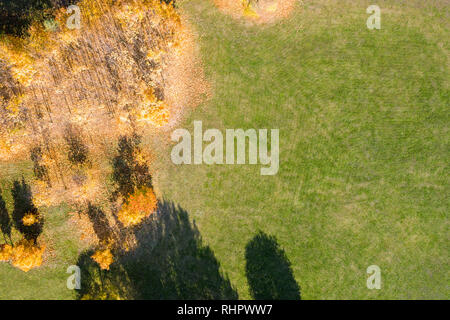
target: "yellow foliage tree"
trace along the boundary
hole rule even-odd
[[[22,219],[23,224],[26,226],[30,226],[38,222],[39,220],[37,216],[31,213],[27,213]]]
[[[112,255],[111,249],[108,248],[103,250],[98,250],[91,256],[93,260],[97,262],[101,269],[105,270],[109,270],[110,265],[114,262],[113,253]]]
[[[38,247],[32,240],[26,240],[24,239],[14,245],[11,255],[12,265],[20,269],[25,272],[27,272],[32,269],[41,265],[43,260],[43,254],[45,250],[45,246]]]
[[[37,23],[32,25],[27,38],[5,36],[0,39],[0,160],[19,160],[31,156],[36,179],[33,184],[33,191],[37,205],[55,205],[65,201],[81,210],[89,204],[109,200],[108,178],[111,173],[110,155],[113,145],[121,136],[134,135],[145,137],[152,136],[157,128],[167,124],[171,115],[165,92],[165,71],[171,58],[180,51],[179,45],[184,34],[180,17],[172,4],[157,0],[80,0],[77,4],[81,10],[83,27],[77,31],[66,28],[67,12],[62,9],[56,12],[55,27],[52,32]],[[151,188],[144,188],[131,195],[125,202],[118,214],[118,220],[126,227],[138,224],[155,211],[157,204],[156,196]],[[44,248],[26,240],[22,240],[13,247],[1,246],[0,257],[5,260],[11,260],[13,265],[25,271],[41,265]],[[112,245],[108,245],[106,249],[97,251],[92,257],[106,271],[113,261]],[[40,221],[32,214],[27,214],[21,219],[24,226],[32,226]],[[138,164],[143,161],[143,155],[137,155]]]
[[[142,222],[146,218],[155,212],[157,205],[157,200],[152,188],[143,187],[138,189],[134,194],[130,195],[126,202],[118,213],[117,216],[119,221],[126,227],[134,226]]]

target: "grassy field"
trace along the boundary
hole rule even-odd
[[[190,115],[182,127],[193,131],[193,120],[202,120],[204,129],[211,128],[280,128],[280,170],[276,176],[259,176],[259,166],[216,166],[199,165],[173,166],[166,156],[165,169],[158,172],[158,181],[164,194],[184,207],[195,220],[204,239],[211,247],[241,298],[251,298],[245,272],[245,247],[259,230],[276,237],[291,263],[303,299],[448,298],[448,168],[449,150],[448,118],[449,95],[448,32],[445,21],[448,17],[448,7],[443,7],[444,1],[427,2],[411,1],[396,5],[394,1],[377,1],[382,10],[382,29],[371,31],[366,26],[368,1],[304,1],[303,9],[298,6],[291,19],[269,26],[252,26],[224,15],[206,1],[193,0],[180,3],[197,31],[207,75],[214,88],[213,98]],[[373,264],[380,266],[382,274],[382,290],[368,290],[366,268]]]
[[[280,129],[280,170],[276,176],[260,176],[258,166],[195,165],[175,166],[170,162],[170,150],[154,146],[159,155],[155,182],[161,196],[181,206],[195,222],[200,234],[242,300],[252,298],[246,274],[246,248],[260,231],[275,237],[289,260],[303,299],[449,299],[448,216],[449,103],[448,8],[443,1],[376,1],[382,10],[382,29],[370,31],[366,26],[368,1],[304,1],[304,6],[298,6],[290,19],[271,25],[254,25],[225,16],[207,0],[179,0],[179,6],[196,31],[206,73],[213,88],[212,98],[192,112],[180,126],[193,131],[193,120],[202,120],[204,128]],[[71,299],[76,295],[66,288],[66,267],[76,263],[81,247],[67,222],[68,207],[46,209],[44,235],[51,247],[49,264],[26,273],[0,262],[0,299],[48,298]],[[27,163],[13,166],[0,165],[0,186],[9,191],[13,179],[31,175],[31,167]],[[382,273],[382,290],[367,290],[367,266],[379,265]]]

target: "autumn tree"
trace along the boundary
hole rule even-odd
[[[155,212],[157,207],[157,200],[152,188],[142,187],[127,198],[121,209],[117,215],[118,219],[124,227],[134,226],[142,222],[146,218]]]
[[[16,229],[22,233],[24,237],[13,245],[11,237],[11,221],[0,191],[0,226],[5,239],[7,234],[10,240],[11,245],[6,243],[0,246],[0,261],[10,261],[13,266],[27,272],[32,269],[41,265],[43,261],[43,255],[46,246],[42,244],[37,244],[37,239],[42,231],[43,221],[32,201],[30,188],[22,178],[22,182],[15,181],[13,186],[12,193],[14,201],[13,219]]]

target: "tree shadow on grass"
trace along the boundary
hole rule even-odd
[[[301,300],[300,288],[294,278],[290,263],[283,249],[279,247],[275,237],[270,236],[260,231],[247,245],[245,254],[246,260],[246,274],[250,288],[250,292],[253,298],[257,300]]]
[[[100,270],[98,266],[91,258],[93,251],[87,251],[80,255],[77,265],[81,268],[81,288],[78,292],[78,298],[93,299],[150,299],[154,300],[163,299],[237,299],[238,295],[228,279],[220,272],[220,265],[209,246],[204,245],[196,225],[190,222],[187,212],[172,202],[162,201],[152,219],[134,230],[137,244],[134,249],[115,254],[114,263],[110,266],[110,270]]]
[[[31,240],[35,243],[43,230],[44,222],[44,217],[42,216],[33,202],[31,187],[25,181],[23,177],[21,181],[15,180],[11,192],[13,197],[14,205],[12,216],[16,229],[23,234],[25,239]],[[35,220],[29,224],[24,222],[25,216],[33,216]]]

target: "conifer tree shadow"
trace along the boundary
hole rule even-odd
[[[114,234],[108,219],[106,215],[100,208],[95,206],[88,202],[87,215],[92,224],[95,233],[98,239],[101,243],[105,243],[112,238]]]
[[[136,153],[140,152],[141,137],[137,135],[133,135],[131,136],[121,136],[118,143],[117,154],[112,161],[113,172],[112,177],[113,180],[116,185],[116,189],[113,193],[113,199],[117,198],[120,195],[126,198],[135,191],[138,187],[152,187],[152,179],[147,163],[140,163],[136,158]]]
[[[2,191],[0,188],[0,229],[3,235],[5,243],[7,243],[7,236],[9,239],[11,244],[12,244],[11,233],[12,224],[6,204],[2,196]]]
[[[44,223],[44,218],[40,214],[37,208],[34,204],[32,198],[32,194],[30,186],[29,186],[22,177],[22,181],[14,181],[12,190],[11,192],[13,197],[14,207],[13,211],[12,216],[16,229],[23,234],[25,239],[34,241],[36,243],[37,239],[42,232]],[[31,224],[24,223],[24,217],[28,215],[33,215],[35,220]]]
[[[301,300],[300,288],[294,278],[290,263],[283,249],[278,244],[275,237],[270,236],[260,231],[247,245],[245,254],[246,260],[246,274],[250,288],[250,292],[253,298],[257,300]]]
[[[0,0],[0,33],[2,32],[18,36],[24,35],[29,27],[34,18],[42,18],[45,14],[45,9],[50,8],[52,4],[52,0]]]
[[[158,210],[148,222],[134,230],[137,242],[136,248],[126,252],[116,253],[109,271],[101,271],[91,258],[92,251],[87,251],[80,256],[77,264],[81,269],[81,289],[78,293],[78,298],[99,299],[114,299],[118,297],[125,299],[148,299],[152,300],[167,299],[237,299],[238,295],[228,279],[221,272],[219,263],[210,247],[205,245],[195,224],[190,221],[187,212],[172,202],[162,201],[158,205]]]

